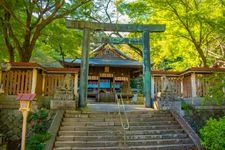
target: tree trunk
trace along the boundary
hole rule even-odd
[[[31,54],[30,50],[29,50],[25,48],[22,50],[23,51],[19,53],[20,61],[23,62],[29,62],[30,58],[31,58]]]
[[[10,30],[9,32],[9,27],[8,23],[11,17],[10,13],[6,11],[4,11],[4,17],[0,18],[0,23],[1,21],[3,35],[5,44],[7,48],[7,51],[9,56],[9,60],[10,62],[14,62],[15,61],[14,56],[14,48],[10,42],[10,36],[9,38],[10,34],[9,36]]]
[[[14,56],[14,49],[12,47],[10,50],[8,46],[9,59],[10,62],[14,62],[15,61]]]
[[[193,42],[198,53],[202,61],[204,67],[207,67],[207,63],[206,56],[205,56],[203,51],[200,46],[201,45],[198,45],[195,41]]]

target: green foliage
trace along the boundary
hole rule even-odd
[[[80,57],[80,51],[81,47],[80,47],[82,39],[82,33],[79,31],[73,30],[66,28],[64,19],[60,19],[55,21],[50,24],[44,29],[43,30],[42,34],[37,42],[35,50],[30,61],[37,62],[42,65],[48,67],[59,67],[57,63],[54,62],[58,61],[62,61],[67,58],[74,58]]]
[[[207,77],[204,77],[202,80],[207,83],[207,87],[205,96],[204,103],[208,103],[218,105],[224,104],[225,100],[225,95],[224,91],[225,85],[225,73],[216,73],[214,74],[213,74]]]
[[[3,32],[2,34],[4,38],[7,42],[5,42],[5,46],[8,50],[11,59],[15,56],[17,51],[20,61],[24,61],[28,62],[30,60],[33,51],[36,47],[36,43],[39,38],[43,33],[42,33],[45,28],[55,20],[62,18],[71,14],[70,17],[79,16],[83,9],[82,6],[87,6],[91,0],[68,1],[54,0],[56,1],[42,0],[29,1],[25,1],[17,0],[19,1],[9,0],[5,0],[0,3],[0,28]],[[59,40],[56,44],[56,45],[60,43]]]
[[[216,0],[203,0],[199,1],[189,0],[184,1],[180,0],[139,0],[128,2],[121,1],[118,0],[118,10],[122,12],[127,14],[131,18],[131,22],[136,23],[141,23],[148,24],[155,23],[166,24],[166,31],[162,34],[151,34],[151,59],[154,64],[153,68],[163,70],[183,70],[191,66],[202,66],[211,65],[217,58],[223,59],[225,58],[224,51],[222,47],[224,47],[224,32],[220,31],[224,29],[224,10],[224,5],[222,5],[220,1]],[[219,30],[220,32],[216,31]]]
[[[223,150],[225,147],[225,116],[218,120],[210,118],[206,123],[206,125],[200,130],[201,138],[201,143],[206,149],[211,150]]]
[[[38,134],[34,134],[31,138],[30,137],[27,141],[26,149],[29,150],[43,150],[45,146],[45,142],[52,137],[51,136],[49,133],[36,133]]]
[[[224,116],[225,115],[225,111],[223,110],[204,110],[194,109],[194,108],[188,111],[185,111],[184,117],[186,121],[188,121],[189,124],[196,133],[200,136],[200,129],[202,129],[205,125],[207,120],[209,120],[211,118],[215,118],[217,119]]]
[[[190,104],[183,102],[181,104],[181,109],[187,111],[192,110],[192,106]]]
[[[45,143],[47,140],[51,138],[51,136],[47,131],[49,127],[48,120],[48,114],[47,110],[43,109],[40,110],[36,112],[33,112],[29,113],[28,118],[28,122],[30,126],[31,130],[27,138],[27,141],[26,146],[28,150],[40,150],[44,149]]]

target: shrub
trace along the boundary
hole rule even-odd
[[[28,135],[26,145],[27,143],[26,148],[28,150],[40,150],[44,149],[45,143],[49,138],[50,140],[51,135],[47,132],[47,130],[49,127],[48,117],[49,117],[47,110],[43,109],[40,110],[36,112],[33,112],[29,113],[28,120],[31,130],[29,134]]]
[[[206,124],[200,131],[201,139],[201,143],[206,149],[211,150],[221,150],[225,149],[225,116],[219,119],[220,120],[210,118],[206,123]]]
[[[187,103],[183,102],[181,104],[181,109],[184,110],[188,111],[193,109],[191,105]]]

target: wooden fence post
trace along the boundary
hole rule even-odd
[[[34,94],[36,89],[37,81],[37,69],[33,69],[32,80],[31,94]]]
[[[152,76],[151,79],[152,83],[151,81],[151,97],[153,100],[155,95],[154,92],[154,85],[155,87],[154,83],[155,85],[154,80],[154,76]]]
[[[44,73],[41,75],[43,76],[42,85],[42,96],[46,95],[45,94],[45,84],[46,74]]]
[[[184,84],[183,83],[184,77],[183,75],[180,81],[180,86],[181,90],[180,88],[181,92],[181,96],[184,97]]]
[[[74,84],[74,95],[77,96],[78,96],[78,73],[75,73]]]
[[[2,71],[0,69],[0,85],[2,82]]]
[[[197,96],[196,93],[196,77],[195,73],[192,73],[191,76],[191,90],[192,88],[191,95],[192,93],[191,97],[196,97]]]

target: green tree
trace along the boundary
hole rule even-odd
[[[47,27],[43,30],[42,34],[39,39],[37,43],[37,48],[40,49],[44,50],[46,54],[47,55],[51,56],[53,58],[58,61],[62,61],[63,64],[66,57],[67,58],[74,58],[80,57],[80,53],[78,51],[80,48],[81,43],[82,39],[82,32],[77,31],[69,29],[66,28],[64,19],[58,19],[52,23]],[[41,50],[36,50],[39,51]]]
[[[42,32],[45,27],[57,19],[63,18],[69,15],[73,16],[78,16],[79,12],[81,12],[81,7],[87,5],[92,0],[69,0],[71,1],[59,0],[50,1],[48,0],[36,0],[24,1],[20,0],[16,1],[12,0],[2,0],[0,3],[0,12],[1,10],[0,18],[0,22],[4,40],[6,46],[10,57],[10,61],[14,61],[15,50],[18,51],[20,61],[28,62],[30,59],[36,43]]]
[[[169,60],[175,63],[172,67],[179,66],[178,68],[184,68],[188,66],[196,65],[207,66],[211,63],[211,56],[208,52],[213,50],[208,47],[213,47],[217,41],[217,38],[214,38],[219,35],[215,31],[215,29],[208,23],[215,24],[223,15],[223,5],[217,0],[200,0],[157,0],[138,0],[138,1],[127,3],[123,1],[119,1],[118,6],[120,11],[128,14],[132,18],[131,22],[142,23],[162,23],[166,24],[166,33],[159,35],[151,35],[151,41],[155,41],[152,44],[152,52],[154,63],[159,64],[166,60]],[[179,61],[175,61],[181,57],[185,59]]]

